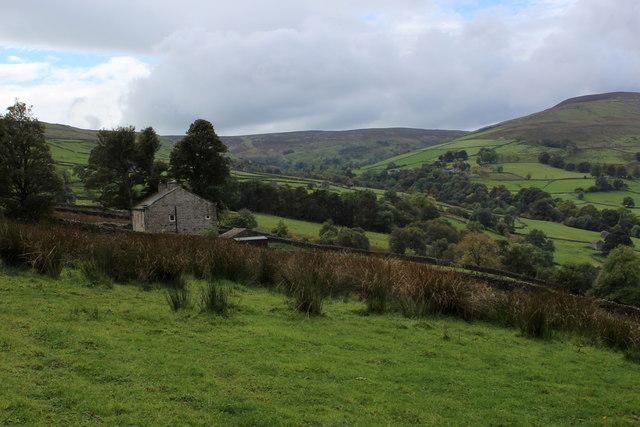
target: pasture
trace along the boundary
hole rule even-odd
[[[0,320],[5,327],[0,329],[0,418],[4,424],[90,425],[309,425],[631,425],[640,422],[637,397],[640,392],[640,366],[611,351],[591,346],[581,339],[532,340],[521,337],[515,330],[445,317],[410,319],[395,314],[367,315],[363,303],[350,299],[327,301],[323,315],[312,319],[293,312],[280,294],[264,289],[231,285],[234,308],[226,318],[201,312],[194,306],[174,313],[169,309],[163,289],[144,289],[134,286],[90,287],[78,271],[67,269],[58,281],[26,271],[0,268]],[[186,284],[195,292],[200,284],[192,279]]]

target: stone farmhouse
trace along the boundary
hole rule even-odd
[[[132,223],[134,231],[161,233],[202,234],[210,227],[217,225],[217,217],[216,204],[200,197],[179,186],[176,182],[172,181],[166,184],[161,184],[158,192],[144,200],[132,208]]]

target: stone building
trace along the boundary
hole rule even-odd
[[[217,215],[215,203],[206,200],[181,187],[173,180],[165,185],[161,184],[158,192],[144,200],[132,208],[132,223],[134,231],[162,233],[203,234],[208,228],[217,224]]]

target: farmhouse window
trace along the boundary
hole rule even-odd
[[[170,214],[169,217],[169,222],[175,222],[176,220],[176,216],[174,214]]]

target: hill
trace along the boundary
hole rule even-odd
[[[348,163],[369,164],[402,153],[448,141],[467,134],[465,131],[410,129],[408,128],[388,128],[386,129],[365,129],[342,131],[309,131],[226,137],[221,137],[234,157],[278,166],[299,168],[314,165],[318,166],[323,165],[339,167]]]
[[[536,163],[538,154],[543,151],[563,156],[567,160],[575,162],[586,161],[631,165],[635,163],[634,154],[640,150],[640,93],[624,92],[609,93],[577,97],[566,100],[547,110],[486,127],[454,140],[390,158],[362,168],[362,170],[378,170],[386,168],[391,162],[402,167],[410,167],[434,160],[447,151],[465,149],[472,157],[483,147],[493,147],[498,154],[502,154],[501,163]]]
[[[233,158],[283,167],[299,167],[328,165],[339,166],[352,162],[363,164],[375,162],[395,155],[447,141],[465,135],[466,131],[430,130],[399,128],[367,129],[341,131],[307,131],[239,136],[220,136]],[[97,131],[81,129],[66,125],[44,123],[46,138],[52,150],[53,155],[58,164],[69,166],[86,163],[90,152],[97,140]],[[182,136],[160,136],[162,145],[158,155],[159,159],[167,160],[172,147]]]
[[[623,150],[633,143],[640,144],[640,139],[636,138],[640,133],[640,93],[626,92],[614,92],[602,94],[590,95],[568,99],[546,110],[520,118],[501,123],[489,129],[492,138],[518,139],[532,145],[546,145],[568,141],[574,143],[578,150],[593,149],[619,148]]]

